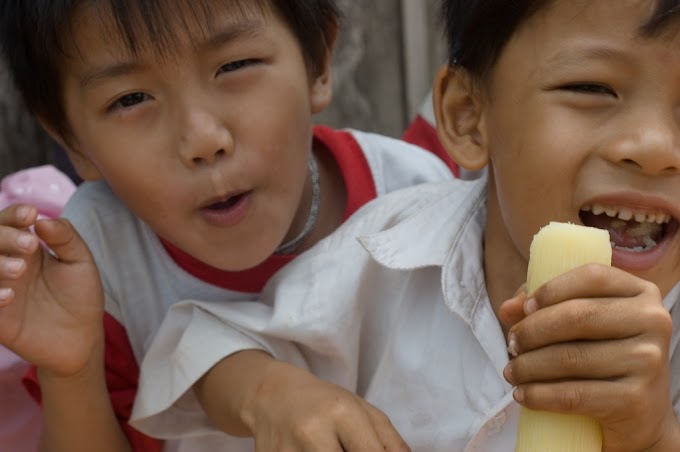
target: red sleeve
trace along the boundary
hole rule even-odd
[[[432,125],[425,120],[422,116],[418,115],[411,123],[401,138],[407,142],[414,144],[431,152],[440,158],[451,170],[453,174],[457,177],[459,176],[459,170],[458,166],[448,154],[440,142],[435,129]]]
[[[139,374],[139,369],[125,330],[117,320],[105,313],[104,321],[105,335],[105,357],[106,381],[114,411],[131,445],[134,452],[160,452],[163,447],[163,442],[146,436],[129,425],[128,421],[130,417],[137,389]],[[41,403],[40,389],[37,377],[37,370],[34,365],[24,377],[23,382],[30,395],[39,403]]]

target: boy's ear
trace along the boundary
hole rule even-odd
[[[326,54],[322,65],[316,69],[311,92],[311,98],[312,114],[319,113],[327,108],[332,99],[333,87],[332,67],[333,53],[337,37],[338,29],[338,23],[332,22],[328,27],[325,34]]]
[[[483,101],[481,94],[466,70],[462,68],[452,68],[446,65],[441,68],[436,77],[433,92],[433,100],[438,136],[442,145],[455,162],[460,166],[468,170],[479,170],[487,166],[489,155],[484,134],[483,107]]]
[[[50,137],[66,152],[71,163],[82,180],[98,180],[103,178],[97,167],[93,163],[90,159],[73,144],[68,144],[71,140],[67,141],[61,133],[57,132],[57,129],[48,122],[41,118],[37,118],[39,123]]]

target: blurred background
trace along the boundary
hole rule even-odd
[[[344,16],[334,59],[334,74],[335,96],[330,108],[316,117],[316,122],[340,128],[351,127],[397,137],[401,135],[428,95],[434,75],[445,59],[442,31],[437,8],[438,0],[338,0]],[[56,162],[55,145],[48,139],[26,111],[11,85],[4,68],[0,65],[0,177],[23,168]]]

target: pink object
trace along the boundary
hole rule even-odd
[[[35,205],[42,216],[50,218],[55,218],[59,216],[64,206],[76,188],[74,184],[67,176],[51,165],[47,165],[20,171],[7,176],[0,181],[0,209],[16,203],[23,203]]]
[[[39,407],[30,397],[20,381],[29,368],[29,364],[7,349],[0,345],[0,450],[16,452],[33,452],[37,451],[41,428],[41,421]],[[41,218],[57,218],[64,206],[76,188],[72,181],[53,166],[47,165],[17,172],[7,176],[0,181],[0,209],[16,203],[25,203],[37,206]]]

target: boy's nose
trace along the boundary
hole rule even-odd
[[[623,128],[624,134],[610,146],[608,146],[607,157],[612,163],[630,167],[650,176],[659,175],[670,175],[680,172],[680,129],[676,118],[671,115],[664,115],[657,111],[639,115]]]
[[[194,110],[186,113],[179,140],[179,154],[184,164],[189,167],[193,167],[212,164],[216,161],[231,154],[233,149],[233,142],[231,134],[226,126],[214,115],[204,110]]]

